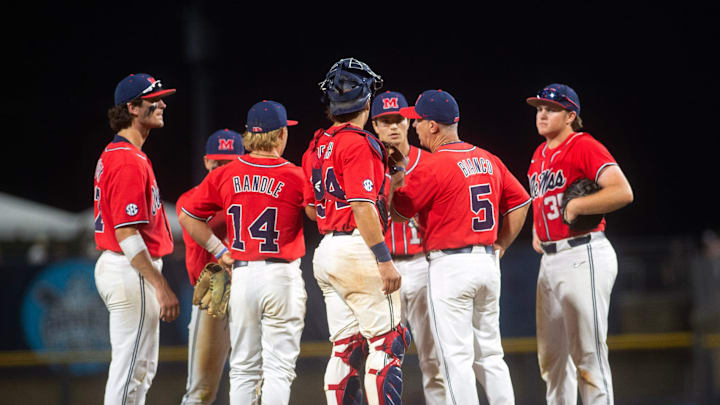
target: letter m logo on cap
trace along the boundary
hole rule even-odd
[[[218,148],[219,151],[232,151],[234,148],[234,139],[218,139],[219,143]]]
[[[393,108],[395,109],[399,108],[398,105],[398,98],[396,97],[390,97],[392,98],[387,98],[383,99],[383,109],[388,109]]]

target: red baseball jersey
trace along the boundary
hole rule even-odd
[[[554,241],[589,232],[590,231],[576,232],[572,231],[562,221],[560,210],[563,194],[568,185],[579,178],[586,178],[597,181],[601,171],[607,166],[618,164],[606,148],[589,134],[580,132],[571,134],[562,144],[550,150],[544,141],[534,152],[528,172],[529,187],[533,200],[533,216],[535,231],[541,241]],[[591,231],[602,231],[606,228],[604,218],[599,225]]]
[[[505,166],[499,158],[482,149],[461,141],[444,145],[425,157],[407,180],[404,186],[395,191],[393,199],[395,211],[404,218],[412,218],[417,212],[421,224],[425,225],[424,249],[427,251],[450,248],[457,248],[475,244],[491,245],[497,240],[499,217],[530,203],[529,195],[520,183]]]
[[[183,239],[185,246],[185,258],[187,271],[191,285],[195,285],[198,278],[202,270],[207,263],[217,261],[204,247],[197,244],[187,232],[184,228],[183,231]],[[229,245],[225,239],[226,235],[226,229],[225,216],[222,211],[218,211],[208,222],[214,234],[220,238],[227,245]],[[182,211],[182,207],[198,187],[195,187],[182,194],[176,203],[176,209],[178,216]]]
[[[197,219],[206,221],[220,210],[225,212],[231,256],[237,260],[252,261],[270,258],[279,258],[292,261],[305,255],[305,246],[302,226],[304,177],[301,168],[282,158],[266,159],[243,155],[238,160],[213,170],[206,177],[182,207],[183,212]]]
[[[151,163],[147,156],[123,137],[117,135],[106,147],[97,162],[94,179],[95,242],[97,250],[108,250],[123,253],[115,236],[115,228],[131,225],[136,226],[152,257],[161,257],[173,252],[173,240],[171,231],[161,199],[159,190]]]
[[[318,139],[314,156],[309,156],[305,165],[310,166],[311,178],[308,185],[314,194],[318,229],[322,234],[334,231],[353,231],[356,227],[350,201],[364,201],[376,204],[379,194],[383,194],[386,168],[383,159],[383,147],[372,134],[367,136],[348,130],[350,123],[328,128]]]
[[[386,243],[390,249],[392,255],[412,255],[423,252],[422,239],[424,230],[414,218],[406,222],[391,222],[385,237]],[[410,146],[410,150],[408,154],[408,164],[405,174],[406,182],[411,177],[414,170],[422,159],[429,153],[413,146]],[[390,179],[386,183],[386,189],[389,189]]]

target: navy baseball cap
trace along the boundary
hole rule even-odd
[[[442,90],[425,90],[418,98],[414,106],[400,109],[400,114],[408,118],[433,120],[445,124],[453,124],[459,122],[459,108],[457,102],[450,93]]]
[[[119,82],[115,89],[114,98],[115,106],[119,106],[139,97],[143,99],[160,98],[176,93],[176,89],[164,89],[160,81],[145,73],[139,73],[137,74],[131,74]]]
[[[404,96],[400,92],[387,91],[375,97],[371,106],[371,120],[381,116],[393,114],[400,114],[400,109],[409,106]]]
[[[211,134],[206,143],[206,158],[216,160],[232,160],[245,153],[242,141],[242,135],[235,131],[227,129],[222,129]]]
[[[546,102],[558,105],[567,110],[576,112],[576,114],[580,115],[580,102],[577,93],[570,87],[563,84],[555,83],[549,85],[538,91],[536,96],[527,98],[526,102],[535,107],[541,103]]]
[[[283,127],[297,125],[299,121],[288,120],[285,107],[281,104],[274,101],[264,100],[252,106],[248,112],[247,119],[247,130],[252,133],[262,133],[272,131]]]

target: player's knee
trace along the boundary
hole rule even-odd
[[[371,353],[374,351],[381,351],[394,358],[396,358],[401,362],[403,361],[405,352],[411,342],[412,337],[408,329],[401,324],[398,325],[398,326],[385,334],[375,337],[370,339],[370,345],[369,349]]]

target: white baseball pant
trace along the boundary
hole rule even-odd
[[[399,290],[387,296],[382,291],[382,282],[375,257],[365,243],[359,231],[355,230],[351,235],[340,235],[326,234],[315,251],[313,260],[314,274],[325,300],[331,342],[350,337],[360,332],[365,340],[386,334],[399,325],[401,320],[401,307]],[[365,378],[364,385],[369,405],[377,405],[379,401],[375,375],[369,372],[370,369],[380,370],[391,360],[387,354],[371,347],[365,363]],[[332,353],[325,374],[325,389],[328,404],[337,404],[334,391],[328,390],[329,385],[337,384],[350,373],[350,367]]]
[[[155,289],[131,266],[125,255],[105,250],[97,260],[95,268],[95,280],[97,289],[109,312],[109,328],[112,356],[109,369],[104,398],[104,405],[141,405],[145,403],[145,398],[157,370],[159,343],[159,320],[160,308],[155,295]],[[162,260],[158,258],[152,261],[154,267],[160,272],[162,267]]]
[[[591,233],[591,242],[571,247],[567,240],[555,242],[557,253],[542,255],[537,285],[537,297],[536,316],[539,368],[547,387],[546,396],[547,404],[577,404],[578,380],[583,405],[598,404],[609,405],[614,404],[611,372],[608,359],[607,336],[610,297],[617,273],[617,258],[614,249],[602,232]]]
[[[442,370],[445,374],[447,404],[466,405],[479,404],[475,380],[479,381],[484,389],[490,404],[514,404],[514,394],[509,371],[504,359],[499,326],[499,302],[501,287],[499,262],[494,253],[488,253],[485,246],[474,246],[471,253],[447,254],[441,251],[430,251],[429,256],[428,298],[430,309],[430,321]]]
[[[426,405],[442,405],[446,403],[445,390],[445,384],[436,352],[428,315],[427,285],[429,264],[424,253],[418,254],[406,257],[393,259],[402,277],[402,285],[400,291],[403,323],[410,328],[418,356],[419,364],[422,374],[423,387]]]
[[[300,268],[300,258],[290,263],[277,263],[264,261],[236,262],[232,274],[232,283],[229,304],[229,319],[231,350],[230,357],[230,403],[234,405],[245,405],[257,402],[257,385],[262,381],[261,397],[263,405],[286,405],[289,401],[292,381],[296,378],[295,366],[300,350],[300,339],[303,330],[307,296]]]
[[[202,310],[196,305],[192,305],[191,321],[188,326],[189,333],[188,346],[188,376],[186,386],[186,392],[182,399],[181,405],[209,405],[215,401],[225,365],[230,351],[229,327],[227,319],[217,319],[208,314],[207,310]]]

